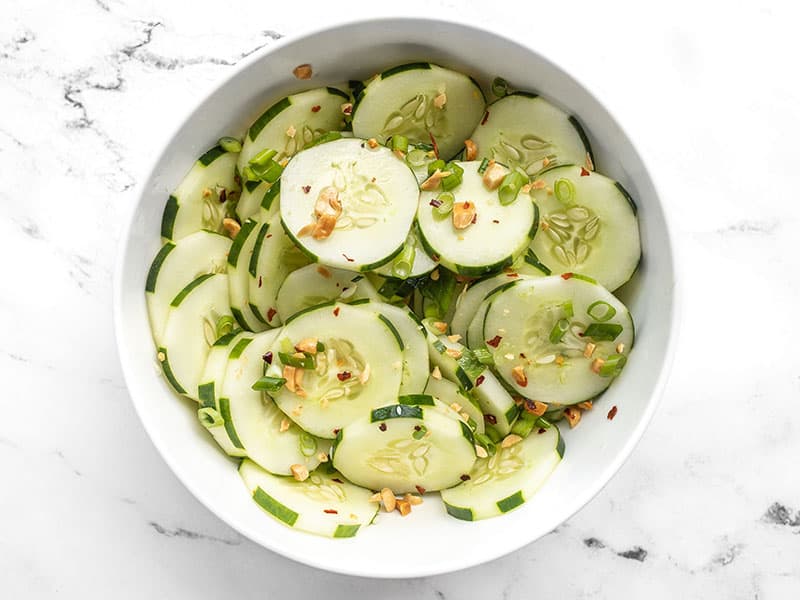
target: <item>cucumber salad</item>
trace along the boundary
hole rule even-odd
[[[169,386],[197,403],[197,418],[223,452],[237,459],[244,486],[261,509],[289,527],[329,537],[352,537],[382,510],[407,515],[420,503],[441,501],[441,513],[468,522],[508,513],[532,497],[562,460],[566,448],[558,425],[574,427],[625,367],[634,337],[633,317],[613,292],[633,276],[641,256],[636,206],[621,184],[597,172],[587,137],[576,118],[538,95],[512,89],[499,77],[485,93],[472,77],[434,64],[415,63],[393,67],[366,81],[301,91],[271,103],[240,138],[226,137],[200,157],[166,202],[161,229],[163,241],[144,284],[157,361]],[[308,79],[310,66],[295,69]]]

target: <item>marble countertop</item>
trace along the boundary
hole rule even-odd
[[[8,277],[0,281],[0,371],[4,376],[0,430],[0,587],[7,598],[273,598],[533,598],[797,598],[800,591],[800,365],[795,317],[800,287],[800,255],[794,242],[800,215],[795,172],[800,134],[800,80],[797,76],[797,8],[793,2],[751,2],[722,10],[699,2],[548,3],[534,10],[529,3],[428,0],[381,8],[376,2],[294,3],[100,0],[5,0],[0,32],[0,236]],[[120,231],[147,163],[189,105],[242,58],[288,35],[341,19],[347,15],[420,14],[457,17],[494,27],[534,46],[572,72],[619,114],[652,167],[674,218],[686,296],[682,334],[671,379],[659,411],[634,455],[599,496],[552,534],[514,554],[466,572],[409,581],[375,581],[340,576],[304,567],[256,546],[227,527],[189,495],[156,453],[134,412],[118,364],[111,318],[111,277]]]

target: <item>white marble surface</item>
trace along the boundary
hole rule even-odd
[[[800,285],[800,260],[795,229],[800,223],[800,199],[796,193],[800,106],[798,13],[791,2],[733,3],[727,8],[704,8],[701,2],[627,3],[493,3],[452,0],[406,0],[402,7],[359,1],[309,8],[309,3],[94,0],[3,0],[0,24],[0,237],[7,273],[0,283],[0,371],[4,376],[0,430],[0,596],[7,598],[273,598],[432,598],[797,598],[800,591],[800,368],[795,313]],[[300,566],[253,545],[223,524],[188,494],[155,452],[136,417],[121,378],[111,323],[111,276],[122,223],[151,154],[194,100],[245,56],[279,38],[352,15],[398,14],[451,15],[500,28],[557,60],[595,91],[621,118],[653,167],[675,222],[686,299],[683,332],[671,381],[659,412],[635,454],[598,497],[556,532],[519,552],[471,571],[418,580],[385,582],[343,577]]]

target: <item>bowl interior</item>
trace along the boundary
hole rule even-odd
[[[495,558],[522,546],[553,530],[599,491],[629,454],[650,418],[662,385],[672,337],[675,298],[673,256],[664,214],[653,183],[634,146],[607,110],[570,76],[533,51],[497,35],[467,26],[425,19],[390,19],[342,25],[279,44],[242,65],[190,114],[165,147],[144,184],[123,244],[116,275],[115,318],[120,356],[131,396],[147,432],[173,471],[202,503],[239,532],[268,548],[307,564],[338,572],[379,577],[412,577],[457,570]],[[595,153],[598,170],[622,182],[638,203],[644,256],[638,274],[621,294],[634,314],[638,338],[625,372],[575,431],[565,431],[566,457],[536,498],[504,517],[469,524],[447,517],[437,496],[432,496],[408,518],[383,514],[377,526],[365,528],[352,540],[330,540],[290,530],[261,512],[245,491],[232,461],[224,456],[197,422],[194,403],[177,398],[164,383],[156,366],[143,291],[147,270],[160,245],[160,220],[166,198],[197,157],[223,135],[242,132],[268,103],[297,90],[369,76],[390,65],[424,59],[467,72],[484,84],[500,73],[518,88],[538,91],[579,117],[586,129]],[[297,81],[291,70],[301,63],[312,63],[315,76],[309,81]],[[397,550],[389,562],[381,550],[388,541]],[[605,415],[613,404],[620,408],[615,420],[609,422]]]

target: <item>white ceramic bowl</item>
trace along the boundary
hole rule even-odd
[[[429,19],[384,19],[342,25],[282,41],[237,66],[186,118],[157,157],[142,188],[123,239],[115,279],[115,325],[121,362],[131,397],[147,432],[169,466],[196,498],[232,527],[264,547],[309,565],[337,572],[372,577],[415,577],[454,571],[497,558],[530,543],[558,526],[597,494],[633,450],[654,411],[665,380],[677,319],[674,257],[664,211],[649,173],[628,137],[608,110],[569,75],[529,48],[491,32],[464,25]],[[157,372],[143,290],[149,265],[158,248],[161,215],[167,197],[198,156],[221,136],[241,132],[271,101],[301,89],[370,76],[388,66],[417,60],[431,61],[467,72],[485,84],[500,73],[518,88],[540,91],[578,116],[588,132],[601,171],[621,181],[638,202],[644,256],[638,273],[623,294],[636,320],[637,338],[626,371],[575,431],[565,431],[566,457],[534,499],[503,517],[472,523],[448,518],[437,496],[432,496],[408,518],[382,514],[374,526],[365,528],[353,539],[329,540],[286,528],[262,512],[249,497],[231,460],[222,454],[197,421],[193,402],[176,398]],[[311,62],[315,76],[309,81],[298,81],[291,75],[294,66]],[[620,408],[615,420],[609,422],[605,416],[612,404]],[[385,560],[387,543],[394,549],[391,560]]]

